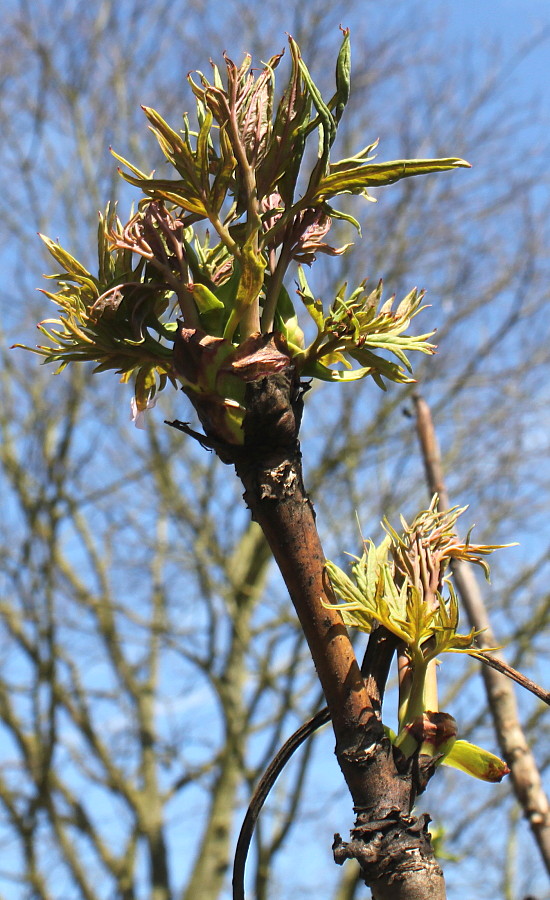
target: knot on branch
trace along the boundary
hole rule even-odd
[[[341,866],[347,859],[356,859],[360,865],[363,879],[368,886],[380,881],[388,883],[401,879],[413,870],[425,871],[427,866],[433,869],[433,874],[441,877],[441,871],[434,859],[428,827],[430,818],[426,813],[418,817],[404,815],[396,808],[387,809],[379,819],[369,818],[373,811],[356,807],[357,817],[355,826],[351,832],[351,840],[345,843],[339,834],[335,834],[332,847],[335,862]]]
[[[303,409],[303,396],[308,386],[301,383],[293,367],[290,366],[281,371],[273,373],[247,383],[245,395],[246,412],[243,424],[245,447],[264,458],[273,458],[280,454],[287,455],[294,455],[298,449],[298,439]]]
[[[244,445],[233,450],[233,460],[238,474],[246,488],[245,499],[250,506],[250,493],[258,500],[281,501],[292,499],[303,503],[308,502],[303,486],[301,472],[301,453],[299,441],[299,431],[303,407],[303,396],[308,387],[299,381],[293,366],[247,383],[244,403],[246,410],[243,423]]]

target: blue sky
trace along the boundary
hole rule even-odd
[[[509,75],[509,82],[506,86],[515,97],[524,97],[526,103],[533,95],[541,100],[541,118],[538,124],[544,130],[550,113],[550,92],[548,75],[550,51],[550,0],[434,0],[425,0],[422,5],[411,2],[410,7],[421,9],[422,27],[428,31],[435,19],[446,23],[447,34],[452,37],[448,46],[455,45],[457,54],[483,52],[485,47],[499,45],[502,51],[495,49],[495,58],[502,59],[512,57],[527,42],[537,34],[548,33],[548,38],[518,62]],[[379,0],[378,7],[367,27],[376,29],[375,19],[389,18],[408,9],[408,0]],[[352,28],[352,33],[357,20],[357,13],[353,16],[347,14],[345,1],[336,0],[331,13],[335,34],[339,22]],[[188,68],[205,67],[208,56],[224,48],[213,48],[208,42],[208,24],[206,20],[203,55],[184,61]],[[280,25],[275,33],[267,35],[275,51],[284,44],[284,25]],[[217,7],[221,24],[230,16],[229,6],[219,2],[211,5]],[[266,1],[252,1],[252,7],[259,17]],[[326,749],[325,760],[331,753],[331,739],[329,734],[325,740]],[[105,146],[104,165],[110,167],[114,164]],[[187,697],[190,703],[202,701],[204,697],[200,693]],[[296,866],[296,854],[287,853],[288,865]],[[279,22],[284,23],[285,13],[282,5],[278,12]],[[236,56],[246,47],[227,48]],[[302,4],[315,6],[315,0],[302,0]],[[320,851],[326,860],[326,848],[323,844]],[[82,248],[72,247],[77,256]],[[309,864],[314,865],[318,860],[315,856]],[[122,13],[125,8],[125,0],[121,0]],[[348,827],[344,817],[341,828]],[[180,7],[185,10],[185,1]]]
[[[546,111],[550,114],[550,3],[546,0],[475,0],[462,0],[458,3],[447,0],[438,0],[425,5],[448,17],[449,25],[456,33],[458,42],[466,42],[472,39],[484,44],[496,38],[502,43],[503,50],[511,54],[538,35],[547,37],[525,57],[510,76],[517,82],[517,88],[528,95],[535,93],[543,100]]]

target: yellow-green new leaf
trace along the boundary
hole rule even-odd
[[[240,260],[241,268],[241,273],[235,299],[235,304],[228,321],[224,333],[224,337],[231,339],[240,320],[247,309],[258,297],[262,289],[266,264],[263,254],[255,252],[250,239],[243,246]]]
[[[350,171],[355,168],[359,168],[374,159],[376,155],[370,156],[371,152],[378,146],[379,138],[377,140],[368,145],[356,154],[351,157],[341,160],[335,163],[330,163],[329,170],[330,175],[345,171]]]
[[[349,168],[330,173],[322,178],[317,186],[312,202],[322,202],[342,193],[362,194],[369,187],[378,187],[388,185],[407,177],[434,173],[452,170],[461,167],[470,167],[469,163],[459,158],[440,159],[397,160],[384,163],[371,163],[357,167],[355,164]]]
[[[88,270],[81,264],[58,243],[52,240],[45,235],[39,234],[51,255],[63,268],[64,272],[79,282],[95,287],[96,281]],[[58,279],[57,275],[48,275],[47,278],[54,279]]]
[[[150,127],[155,135],[164,154],[183,177],[195,176],[196,171],[195,156],[189,144],[182,135],[172,129],[166,122],[153,108],[143,106],[143,109],[150,123]],[[201,139],[204,141],[204,134]]]
[[[301,370],[302,375],[306,377],[314,377],[323,381],[336,383],[349,382],[360,380],[373,373],[372,367],[365,367],[356,369],[342,370],[332,369],[324,365],[318,361],[309,361]],[[299,368],[300,357],[296,356],[297,365]]]
[[[200,196],[200,191],[186,181],[177,179],[172,180],[166,179],[142,179],[121,171],[122,177],[129,183],[141,189],[143,193],[156,200],[164,200],[174,204],[182,209],[200,216],[207,219],[208,214],[203,201]]]
[[[191,289],[192,294],[200,314],[224,308],[224,303],[205,285],[197,282]]]
[[[506,763],[497,756],[484,749],[464,740],[457,740],[443,761],[443,764],[455,768],[483,781],[495,783],[500,782],[505,775],[509,774],[509,769]]]

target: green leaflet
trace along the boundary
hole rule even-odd
[[[369,375],[373,374],[372,367],[361,368],[357,369],[332,369],[318,361],[314,361],[306,363],[301,370],[302,374],[306,377],[315,377],[322,381],[338,383],[358,381]],[[298,363],[300,358],[298,355]]]
[[[277,306],[277,310],[275,320],[276,327],[284,336],[291,349],[299,353],[304,347],[304,335],[299,323],[294,306],[284,285],[280,291]]]
[[[382,303],[382,281],[373,290],[367,293],[364,281],[347,296],[347,284],[342,285],[327,316],[323,314],[322,304],[313,297],[302,269],[299,269],[299,294],[316,325],[318,334],[311,346],[300,356],[296,358],[296,364],[304,374],[330,381],[353,381],[370,375],[381,388],[385,390],[384,379],[398,383],[407,383],[414,380],[410,375],[412,368],[407,353],[414,351],[431,354],[436,348],[426,340],[431,334],[411,335],[404,334],[414,316],[421,312],[424,292],[413,289],[393,310],[394,298]],[[397,363],[381,355],[378,349],[397,357]],[[349,370],[331,369],[329,365],[342,363]],[[350,360],[358,361],[360,368],[352,368]]]
[[[351,84],[351,59],[350,28],[342,29],[343,35],[343,40],[337,60],[336,69],[336,93],[329,104],[330,109],[334,106],[334,117],[337,124],[339,122],[349,99]]]
[[[223,302],[204,284],[197,283],[192,286],[191,291],[200,314],[206,313],[215,310],[224,308]]]
[[[266,261],[263,255],[256,253],[250,240],[243,244],[241,260],[241,273],[235,299],[235,303],[228,320],[223,337],[231,339],[240,320],[245,310],[258,299],[263,286],[263,280]]]
[[[319,182],[314,195],[311,199],[313,203],[322,202],[342,193],[363,194],[368,187],[378,187],[394,183],[404,178],[409,177],[452,170],[461,167],[471,167],[466,161],[458,158],[447,158],[449,159],[401,160],[384,163],[372,163],[360,166],[352,165],[324,176]]]
[[[197,144],[197,152],[193,152],[188,139],[184,139],[182,135],[172,129],[166,122],[153,108],[143,106],[143,110],[150,123],[150,128],[155,135],[165,156],[174,166],[186,182],[191,181],[198,185],[201,181],[197,177],[202,165],[202,156],[205,150],[204,131],[204,125],[201,131]],[[210,115],[210,125],[213,120]]]
[[[122,177],[129,183],[140,188],[142,192],[153,199],[166,201],[188,212],[196,214],[200,218],[208,218],[208,212],[201,195],[200,189],[183,180],[175,180],[143,178],[137,177],[121,172]]]
[[[61,265],[68,280],[73,280],[85,286],[88,286],[92,292],[97,290],[97,281],[86,268],[79,263],[74,257],[61,247],[59,243],[52,240],[43,234],[39,234],[39,236],[46,246],[53,258]],[[49,275],[48,278],[53,279],[57,279],[58,275]]]
[[[495,783],[500,781],[510,770],[504,761],[497,756],[478,746],[463,740],[457,740],[450,751],[443,760],[443,764],[455,768],[483,781]]]

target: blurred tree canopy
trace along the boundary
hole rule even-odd
[[[1,451],[0,750],[0,896],[43,898],[225,898],[234,839],[250,790],[282,740],[322,703],[310,658],[259,529],[251,522],[227,469],[162,424],[162,419],[192,414],[184,395],[163,395],[144,432],[131,428],[116,379],[93,379],[85,367],[60,380],[9,345],[16,339],[31,343],[34,324],[51,313],[36,291],[45,263],[36,230],[56,236],[81,259],[95,243],[96,211],[115,195],[126,216],[134,195],[118,176],[108,146],[145,167],[155,145],[143,127],[140,104],[152,105],[173,122],[191,105],[185,75],[227,49],[235,59],[248,50],[258,63],[283,47],[289,30],[321,82],[328,52],[333,60],[342,12],[325,1],[284,12],[237,2],[146,3],[138,0],[92,4],[10,1],[5,16],[0,59],[3,189],[0,199],[3,265]],[[547,145],[534,106],[514,107],[506,88],[506,59],[453,47],[444,26],[419,17],[420,4],[402,4],[389,21],[373,2],[346,5],[353,46],[352,98],[341,150],[380,138],[385,158],[463,155],[474,167],[448,179],[408,180],[376,195],[377,205],[350,198],[350,212],[360,218],[365,238],[360,249],[313,272],[316,291],[343,279],[383,278],[389,294],[426,286],[438,327],[439,356],[414,368],[440,433],[451,501],[470,504],[479,539],[492,543],[520,540],[522,546],[494,561],[492,586],[483,589],[498,641],[510,645],[509,661],[542,683],[550,626],[548,499],[549,297]],[[423,507],[427,497],[406,387],[378,394],[364,384],[313,391],[302,431],[308,478],[326,551],[333,560],[360,543],[356,514],[364,534],[380,538],[380,517]],[[250,886],[258,899],[320,893],[342,900],[360,896],[353,870],[336,870],[325,851],[349,800],[339,781],[330,735],[320,733],[296,756],[270,799],[257,830]],[[443,852],[454,858],[445,869],[450,896],[517,898],[548,895],[544,871],[507,783],[488,789],[456,773],[445,773],[432,784],[429,803]],[[497,749],[477,666],[464,661],[460,681],[441,672],[446,707],[460,719],[465,737]],[[539,702],[521,696],[522,724],[548,784],[548,725]],[[307,824],[311,838],[307,859],[293,851],[292,832],[298,821]],[[354,236],[341,224],[342,244]]]

